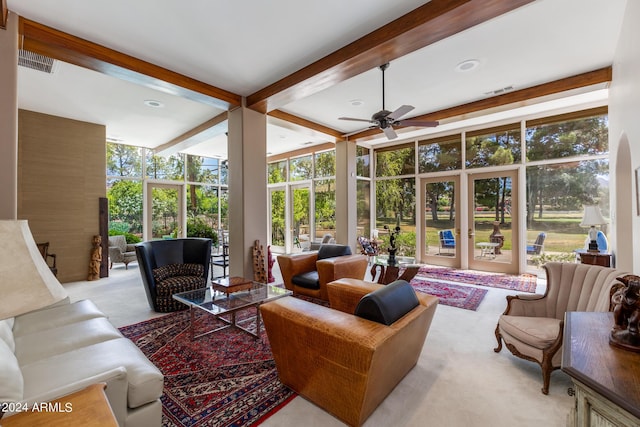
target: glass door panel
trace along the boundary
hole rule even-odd
[[[183,197],[183,186],[179,185],[149,183],[147,195],[148,205],[146,232],[149,239],[165,239],[183,237],[186,230],[183,230],[183,213],[184,208]]]
[[[469,267],[473,269],[509,273],[518,273],[518,250],[517,179],[517,170],[510,171],[469,175],[469,228],[468,232],[469,242]]]
[[[277,188],[272,188],[269,193],[270,195],[270,208],[271,212],[270,219],[270,243],[273,252],[284,253],[285,251],[285,232],[286,228],[285,205],[285,189]]]
[[[311,214],[310,189],[308,185],[303,186],[291,186],[291,204],[290,208],[292,221],[291,234],[293,245],[291,252],[298,252],[304,249],[309,249],[311,241],[311,230],[310,225]]]
[[[449,176],[437,178],[422,179],[423,202],[424,206],[422,210],[424,228],[422,235],[422,261],[429,264],[459,267],[460,263],[460,229],[457,208],[459,204],[459,176]]]

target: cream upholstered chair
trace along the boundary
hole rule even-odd
[[[500,318],[495,331],[498,345],[493,351],[500,352],[503,342],[514,355],[539,364],[542,369],[543,382],[542,393],[548,394],[551,372],[561,366],[564,317],[566,311],[578,311],[605,312],[610,310],[611,293],[622,284],[616,278],[628,274],[612,268],[584,264],[551,262],[544,265],[547,277],[547,288],[544,295],[507,295],[507,308]]]

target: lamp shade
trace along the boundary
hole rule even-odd
[[[62,300],[67,297],[67,292],[50,270],[38,249],[29,228],[26,220],[0,220],[0,320],[12,317],[45,307]]]
[[[582,221],[580,226],[587,227],[606,224],[607,222],[602,215],[600,209],[597,205],[584,205],[584,213]]]

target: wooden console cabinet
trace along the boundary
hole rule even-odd
[[[609,344],[609,334],[613,325],[613,313],[585,312],[566,312],[564,328],[562,370],[572,377],[575,387],[575,407],[569,417],[568,425],[578,427],[603,427],[640,426],[640,354],[614,347]]]
[[[582,264],[586,264],[602,266],[607,267],[612,267],[612,254],[604,251],[594,252],[583,250],[578,250],[577,253],[579,254],[580,258]]]

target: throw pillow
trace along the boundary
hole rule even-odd
[[[397,280],[382,288],[376,290],[362,297],[355,310],[355,315],[370,320],[387,325],[391,325],[420,304],[414,290],[409,283],[403,280]]]

